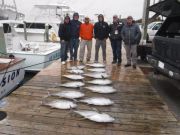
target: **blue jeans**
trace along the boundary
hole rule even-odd
[[[72,38],[70,41],[70,59],[73,60],[77,60],[77,54],[79,46],[79,38]]]
[[[61,44],[60,54],[61,56],[61,61],[66,61],[68,57],[67,55],[69,44],[69,42],[67,41],[62,41],[60,42]]]
[[[122,60],[122,55],[121,51],[122,45],[122,41],[118,40],[111,40],[111,45],[113,53],[113,61],[118,62],[116,61],[121,62]]]

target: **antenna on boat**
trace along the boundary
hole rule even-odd
[[[7,54],[6,48],[6,44],[4,35],[3,24],[0,24],[0,56],[5,56],[3,55]]]
[[[18,18],[18,14],[17,7],[15,0],[13,0],[15,12],[16,12],[16,18],[15,16],[16,20]]]

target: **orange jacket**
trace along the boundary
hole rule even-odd
[[[93,28],[94,28],[93,24],[89,23],[89,24],[82,23],[84,24],[81,24],[80,29],[80,37],[85,40],[92,40],[93,36]]]

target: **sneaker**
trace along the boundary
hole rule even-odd
[[[133,69],[136,69],[136,65],[133,65]]]
[[[116,61],[112,61],[112,64],[116,64],[118,62]]]
[[[67,63],[64,61],[62,61],[63,66],[65,64]]]
[[[131,65],[132,64],[127,64],[123,67],[130,67]]]

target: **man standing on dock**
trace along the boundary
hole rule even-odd
[[[120,65],[122,60],[121,56],[122,58],[121,50],[122,46],[122,42],[121,33],[122,27],[123,25],[119,23],[119,19],[117,15],[114,15],[113,18],[113,24],[112,24],[108,27],[110,27],[110,37],[111,45],[113,53],[113,59],[112,64],[116,64],[116,62],[119,67]]]
[[[103,60],[104,64],[106,61],[106,41],[109,36],[109,28],[108,24],[104,21],[104,17],[101,13],[98,17],[98,21],[99,22],[95,23],[94,29],[94,33],[96,41],[95,48],[95,62],[98,62],[99,53],[99,49],[100,47],[102,48]]]
[[[124,66],[127,67],[131,66],[131,58],[132,60],[133,68],[136,69],[137,61],[137,45],[141,36],[141,33],[138,25],[137,25],[133,22],[133,18],[132,16],[128,16],[127,18],[127,22],[126,23],[123,27],[121,32],[121,36],[125,44],[126,56],[127,60],[127,64]]]
[[[59,31],[58,33],[60,38],[61,48],[60,52],[61,56],[61,60],[62,64],[65,64],[68,57],[67,55],[68,49],[70,42],[71,36],[71,32],[70,17],[68,16],[66,16],[64,20],[64,23],[60,24]]]
[[[71,22],[71,33],[70,48],[70,60],[72,60],[76,61],[77,59],[77,53],[79,45],[79,40],[80,28],[81,22],[79,20],[79,15],[78,13],[74,13],[73,16],[73,20]]]
[[[85,23],[81,24],[80,29],[80,38],[81,36],[80,51],[79,58],[81,63],[83,62],[85,51],[85,46],[87,46],[87,52],[88,50],[87,55],[87,59],[86,57],[87,62],[89,62],[91,58],[92,43],[93,33],[93,26],[94,28],[93,24],[90,23],[90,21],[89,17],[85,17]]]

